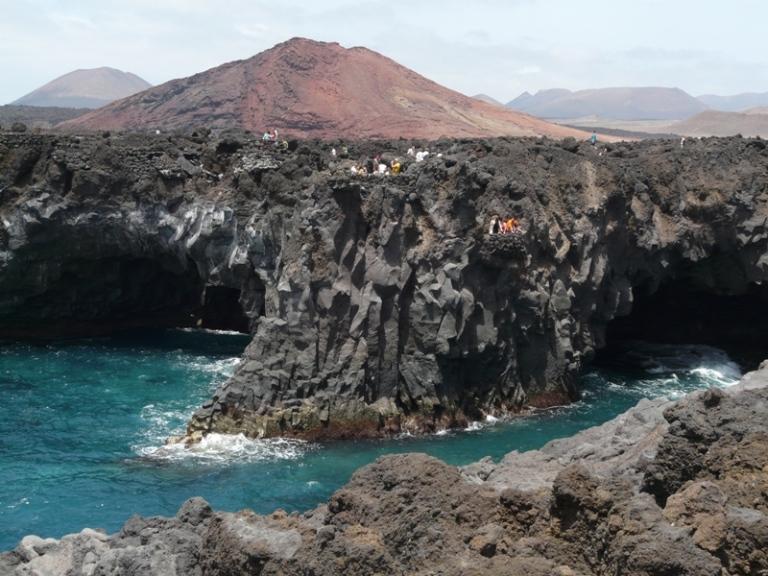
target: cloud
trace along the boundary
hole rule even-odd
[[[768,64],[764,59],[763,28],[768,16],[768,4],[763,0],[733,0],[726,4],[696,0],[617,2],[613,0],[480,0],[470,3],[465,0],[326,0],[319,2],[296,0],[136,0],[110,3],[99,0],[10,0],[0,22],[0,78],[0,102],[9,101],[63,73],[79,68],[109,65],[136,73],[154,83],[191,74],[225,62],[250,56],[296,35],[374,49],[440,83],[468,94],[483,92],[505,100],[525,90],[559,87],[575,89],[617,85],[675,85],[692,92],[768,91]]]
[[[543,71],[541,67],[536,65],[528,65],[517,69],[514,73],[518,75],[530,75],[539,74]]]
[[[240,34],[249,38],[262,39],[266,36],[270,29],[266,25],[260,24],[255,24],[245,25],[239,24],[235,26],[235,30]]]
[[[90,19],[82,16],[71,14],[53,13],[49,13],[47,18],[59,27],[68,31],[82,29],[96,30],[97,28],[96,24]]]

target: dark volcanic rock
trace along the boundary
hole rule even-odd
[[[215,513],[200,499],[187,501],[174,519],[132,517],[120,532],[110,537],[90,529],[58,540],[26,537],[14,551],[0,555],[0,572],[11,575],[82,576],[89,574],[239,576],[262,574],[301,576],[396,574],[584,576],[641,576],[676,575],[691,576],[758,575],[768,572],[768,444],[764,430],[768,412],[768,365],[727,391],[697,392],[675,403],[666,400],[646,401],[607,424],[546,445],[541,451],[508,454],[498,465],[486,460],[460,470],[424,454],[389,455],[358,471],[326,504],[304,514]],[[658,503],[646,478],[690,478],[682,485],[665,484],[667,503]],[[701,464],[668,457],[673,444],[677,453],[699,453]]]
[[[90,335],[135,327],[197,326],[251,331],[253,338],[236,373],[195,415],[188,428],[192,440],[211,430],[261,436],[292,435],[313,438],[384,435],[401,431],[429,431],[532,406],[558,405],[576,397],[575,381],[582,368],[606,342],[609,322],[636,309],[642,313],[621,329],[629,335],[646,321],[666,337],[728,338],[741,346],[764,342],[767,334],[768,153],[744,139],[694,141],[682,151],[666,142],[612,145],[606,156],[545,140],[440,141],[425,162],[407,164],[398,176],[361,178],[350,176],[351,163],[378,154],[403,157],[411,142],[346,143],[348,159],[332,158],[331,143],[303,142],[284,150],[236,133],[212,137],[201,132],[188,138],[132,135],[77,136],[0,135],[0,338]],[[486,234],[493,214],[516,216],[522,223],[516,234],[503,238]],[[702,294],[731,302],[726,315]]]

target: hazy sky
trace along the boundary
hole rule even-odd
[[[765,27],[768,20],[767,0],[391,0],[385,2],[353,0],[215,0],[5,0],[0,26],[0,104],[12,101],[55,77],[75,69],[108,66],[134,72],[154,84],[198,72],[222,63],[250,56],[296,35],[340,43],[346,47],[362,45],[374,49],[438,82],[470,95],[483,92],[505,102],[522,92],[554,87],[579,88],[630,85],[678,86],[696,95],[707,93],[727,94],[748,91],[768,91],[768,52],[765,48]]]

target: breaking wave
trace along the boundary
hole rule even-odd
[[[132,446],[133,452],[140,456],[148,457],[165,456],[168,451],[165,442],[169,437],[183,434],[185,425],[193,413],[218,385],[230,377],[241,362],[241,357],[232,357],[216,359],[182,354],[174,361],[191,372],[208,375],[191,397],[169,399],[163,402],[145,405],[141,411],[140,417],[144,424],[137,443]],[[219,451],[224,454],[228,450],[225,445],[231,444],[233,454],[238,454],[237,442],[223,441],[219,448],[211,447],[213,452]],[[169,459],[178,459],[178,455],[174,453]]]
[[[198,443],[187,446],[181,443],[171,444],[155,447],[146,447],[139,450],[140,455],[146,458],[175,462],[182,461],[188,461],[213,464],[238,462],[251,463],[264,461],[293,460],[300,458],[313,448],[312,444],[300,440],[279,438],[271,439],[250,439],[241,434],[234,435],[210,433]]]
[[[696,390],[712,387],[727,387],[738,383],[742,375],[740,367],[722,350],[707,345],[671,345],[640,342],[627,343],[605,364],[612,370],[607,373],[590,372],[584,376],[587,381],[606,379],[605,385],[613,389],[622,390],[647,398],[666,397],[674,399]]]

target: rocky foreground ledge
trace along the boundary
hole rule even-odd
[[[119,533],[110,536],[90,529],[56,540],[27,536],[14,551],[0,555],[0,573],[16,576],[205,575],[399,575],[403,574],[572,576],[603,575],[684,575],[697,576],[760,575],[768,573],[768,366],[768,361],[731,389],[696,392],[674,403],[663,399],[643,402],[610,422],[530,452],[510,452],[499,464],[484,460],[460,469],[423,454],[389,455],[358,471],[326,504],[304,514],[215,513],[203,499],[188,500],[174,518],[131,518]]]

